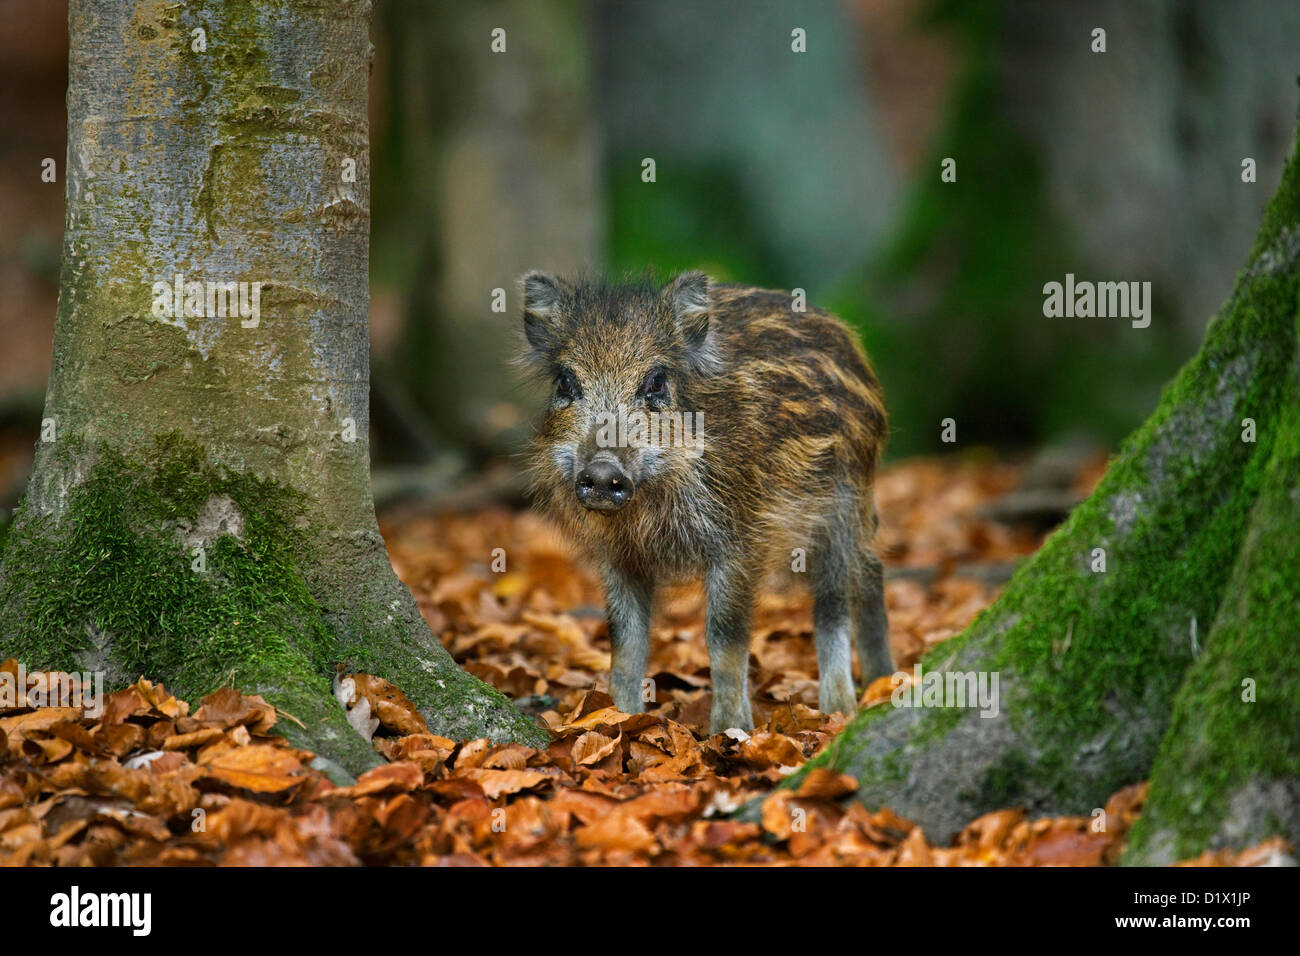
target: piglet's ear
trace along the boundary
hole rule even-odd
[[[524,308],[524,329],[527,340],[534,352],[543,356],[553,352],[558,342],[556,309],[561,296],[559,281],[552,275],[539,271],[532,271],[522,277]]]
[[[677,331],[686,348],[689,361],[700,371],[707,371],[714,363],[716,358],[710,333],[712,304],[709,277],[702,272],[692,271],[681,274],[671,281],[662,294],[672,314]]]

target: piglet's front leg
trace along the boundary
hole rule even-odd
[[[610,692],[616,707],[626,713],[639,713],[644,710],[643,685],[648,660],[650,615],[654,585],[648,579],[627,574],[616,568],[606,568],[602,576],[605,584],[608,627],[612,646],[612,665],[610,679]]]
[[[719,733],[731,728],[749,731],[753,726],[748,677],[750,630],[755,591],[753,574],[736,564],[724,563],[711,567],[706,576],[707,608],[706,633],[712,684],[711,733]]]

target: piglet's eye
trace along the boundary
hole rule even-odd
[[[578,398],[581,393],[578,384],[572,373],[565,369],[557,373],[555,393],[558,400],[565,401],[572,401]]]
[[[643,385],[643,394],[648,398],[655,398],[666,399],[668,395],[668,384],[666,371],[657,368],[648,374]]]

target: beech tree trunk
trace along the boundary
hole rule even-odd
[[[353,773],[376,762],[368,741],[352,730],[330,689],[337,664],[391,678],[414,700],[434,731],[461,738],[484,736],[538,743],[546,735],[497,692],[459,670],[428,628],[390,564],[375,521],[368,476],[369,0],[318,5],[251,0],[184,6],[160,0],[72,0],[70,22],[66,220],[58,317],[43,433],[27,497],[0,553],[0,653],[35,667],[103,669],[119,684],[143,674],[190,698],[228,682],[266,698],[294,718],[279,722],[287,736]],[[206,283],[245,283],[244,313],[231,314]],[[177,314],[171,290],[179,277],[203,293]]]
[[[1300,279],[1300,167],[1294,147],[1252,252],[1229,301],[1210,325],[1201,349],[1166,390],[1152,417],[1126,441],[1097,490],[1016,574],[1001,597],[960,635],[930,651],[921,666],[936,672],[997,672],[1001,699],[996,718],[970,708],[880,706],[862,713],[815,762],[858,777],[858,799],[871,806],[886,805],[921,824],[932,839],[946,840],[980,813],[1020,805],[1035,814],[1088,814],[1122,786],[1150,777],[1149,802],[1131,838],[1127,862],[1164,863],[1197,855],[1205,848],[1248,845],[1276,832],[1300,843],[1300,509],[1300,359],[1297,326]]]

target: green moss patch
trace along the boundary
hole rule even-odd
[[[1233,846],[1239,849],[1272,835],[1300,836],[1300,811],[1295,800],[1300,788],[1300,665],[1294,638],[1300,607],[1297,583],[1300,578],[1300,378],[1294,380],[1265,481],[1242,552],[1229,581],[1226,598],[1206,642],[1205,651],[1190,669],[1175,701],[1172,721],[1153,768],[1146,810],[1133,831],[1127,862],[1162,863],[1194,856],[1209,847]]]
[[[292,721],[281,721],[285,734],[319,744],[321,733],[334,740],[336,758],[353,768],[375,760],[365,741],[348,728],[332,696],[328,675],[340,656],[339,646],[299,568],[315,554],[301,495],[276,483],[213,466],[199,448],[173,435],[157,439],[150,454],[133,460],[113,449],[99,448],[91,459],[75,441],[59,451],[88,469],[83,480],[69,491],[65,509],[57,519],[24,505],[17,516],[0,567],[0,657],[17,657],[30,668],[103,669],[116,680],[163,676],[174,693],[193,700],[225,684],[260,693],[309,729],[296,735]]]
[[[1205,827],[1217,826],[1236,787],[1258,779],[1296,781],[1295,710],[1300,684],[1284,655],[1295,617],[1295,489],[1300,483],[1290,448],[1300,441],[1300,414],[1294,410],[1299,241],[1294,224],[1300,204],[1300,170],[1293,155],[1230,302],[1211,326],[1201,349],[1166,390],[1154,414],[1126,442],[1098,489],[1015,575],[1003,596],[960,635],[932,650],[922,661],[927,670],[996,670],[1001,676],[1002,716],[982,722],[969,711],[869,712],[859,717],[816,762],[858,774],[863,797],[942,828],[960,825],[987,810],[1016,804],[1059,812],[1082,812],[1151,772],[1158,750],[1179,756],[1153,777],[1153,793],[1160,779],[1190,772],[1199,778],[1176,813],[1205,813]],[[1242,666],[1259,672],[1260,704],[1232,709],[1233,717],[1213,730],[1199,722],[1239,697]],[[1089,562],[1095,549],[1105,549],[1106,570],[1094,571]],[[941,782],[918,779],[938,765],[951,775]],[[1243,419],[1255,420],[1256,441],[1243,441]],[[1244,551],[1257,551],[1249,572],[1236,569]],[[1286,528],[1282,536],[1260,537],[1260,525]],[[908,771],[900,779],[896,758],[901,754]],[[1265,754],[1283,742],[1286,755]]]

